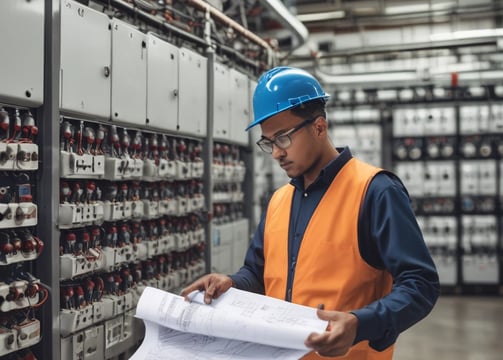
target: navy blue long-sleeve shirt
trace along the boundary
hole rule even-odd
[[[350,311],[359,319],[355,343],[368,339],[370,346],[377,350],[383,350],[395,342],[399,334],[426,316],[431,310],[439,296],[439,284],[437,271],[427,248],[410,204],[410,199],[406,190],[401,181],[390,172],[381,172],[375,176],[369,185],[359,216],[358,225],[358,239],[361,256],[367,263],[376,268],[387,270],[393,276],[393,286],[390,294],[360,309]],[[348,147],[337,150],[341,153],[323,169],[317,179],[305,190],[302,177],[292,179],[291,183],[295,188],[291,211],[289,230],[289,255],[290,263],[285,300],[290,301],[289,295],[295,273],[295,267],[298,251],[306,228],[316,207],[340,169],[353,157]],[[263,294],[264,290],[263,274],[264,268],[264,257],[263,253],[265,214],[263,214],[246,255],[243,267],[231,277],[236,288]],[[336,203],[333,211],[337,211]]]

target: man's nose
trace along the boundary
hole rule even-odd
[[[286,150],[282,149],[275,144],[273,142],[272,147],[272,153],[271,153],[273,158],[276,159],[280,158],[280,157],[284,156]]]

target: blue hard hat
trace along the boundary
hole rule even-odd
[[[322,99],[327,100],[330,96],[325,93],[317,79],[309,73],[301,69],[291,67],[281,66],[269,70],[259,78],[253,97],[253,101],[254,121],[246,127],[247,130],[261,123],[270,117],[306,102],[317,99]]]

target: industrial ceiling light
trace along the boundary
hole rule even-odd
[[[322,21],[329,20],[340,19],[345,17],[345,11],[341,10],[336,10],[338,11],[329,11],[325,12],[313,13],[299,14],[296,16],[299,21],[303,22],[307,22]]]
[[[420,3],[404,5],[387,6],[384,11],[385,15],[397,15],[410,14],[420,12],[435,11],[446,10],[452,8],[456,3],[451,1],[449,2],[435,3],[429,4],[431,3]]]
[[[418,79],[418,74],[416,70],[409,70],[390,72],[343,75],[328,74],[317,69],[315,69],[315,74],[323,83],[333,85],[341,85],[364,84],[369,84],[398,82],[417,81]]]
[[[430,35],[430,41],[440,41],[457,40],[478,38],[493,37],[498,37],[503,36],[503,28],[497,28],[493,29],[481,29],[458,31],[446,33],[439,33]]]

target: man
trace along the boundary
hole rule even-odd
[[[310,334],[304,343],[314,351],[304,357],[311,359],[346,355],[345,359],[392,359],[393,345],[399,334],[426,316],[435,304],[439,293],[438,275],[411,208],[408,194],[401,181],[392,173],[372,166],[352,157],[349,148],[334,148],[329,138],[325,107],[328,96],[314,77],[303,70],[289,67],[277,67],[263,74],[258,81],[253,101],[255,119],[247,129],[260,124],[263,136],[257,143],[262,150],[271,154],[291,179],[290,183],[277,190],[273,195],[257,229],[247,253],[243,267],[234,275],[208,274],[182,290],[183,297],[195,289],[204,290],[207,304],[218,297],[232,286],[313,307],[323,304],[324,310],[318,310],[318,316],[330,324],[323,334]]]

